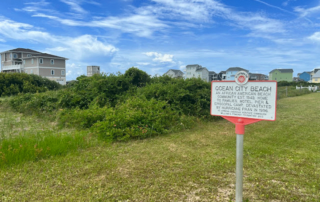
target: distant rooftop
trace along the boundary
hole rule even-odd
[[[171,69],[167,70],[170,71],[170,70],[176,73],[182,73],[182,74],[184,73],[180,70]]]
[[[277,70],[281,72],[282,73],[293,73],[293,69],[275,69],[269,72],[272,73],[272,72]]]
[[[10,52],[20,52],[31,53],[34,58],[34,56],[37,57],[48,57],[52,58],[53,57],[66,59],[68,59],[60,56],[58,56],[46,53],[39,52],[31,49],[19,48],[15,48],[17,49],[14,49],[2,52],[0,54]]]
[[[240,67],[231,67],[226,70],[227,71],[242,71],[240,70],[244,71],[249,72],[249,70],[244,69]]]
[[[40,53],[42,52],[35,51],[31,49],[19,48],[15,48],[17,49],[14,49],[2,52],[2,53],[9,52],[21,52],[36,53]]]

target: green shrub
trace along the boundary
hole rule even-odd
[[[106,112],[105,117],[103,121],[99,121],[92,126],[91,129],[93,133],[98,135],[100,138],[112,141],[124,141],[130,139],[140,139],[156,135],[168,133],[168,132],[191,127],[194,121],[194,117],[180,117],[177,112],[173,111],[169,105],[164,101],[158,101],[154,99],[147,100],[146,98],[140,97],[132,97],[132,98],[123,103],[118,105],[112,110],[110,108],[104,112]]]
[[[145,72],[134,67],[132,67],[125,71],[124,77],[129,79],[130,84],[134,86],[141,87],[145,86],[149,81],[150,83],[150,75],[149,75]]]
[[[101,108],[100,108],[96,106],[89,107],[91,108],[80,110],[79,108],[62,110],[59,112],[58,119],[58,123],[60,127],[72,127],[80,129],[89,128],[96,122],[104,120],[106,114],[110,114],[110,111],[114,112],[112,108],[105,107]]]
[[[15,95],[19,93],[29,93],[44,92],[48,90],[53,90],[60,89],[62,86],[58,83],[42,77],[37,75],[21,73],[0,73],[0,96],[6,96]]]
[[[48,113],[50,113],[58,109],[58,105],[59,96],[58,92],[52,91],[47,91],[49,92],[32,94],[31,93],[21,94],[16,96],[11,99],[10,99],[9,103],[12,108],[21,113],[28,114],[42,115]]]
[[[96,104],[102,107],[110,103],[113,107],[117,103],[118,99],[130,89],[130,79],[125,77],[123,74],[118,73],[117,75],[111,74],[108,75],[104,74],[96,74],[91,77],[81,76],[77,78],[77,82],[74,82],[71,86],[67,88],[68,92],[63,93],[67,95],[63,95],[59,105],[64,108],[74,108],[87,109],[93,100],[94,100]]]
[[[179,79],[170,79],[167,77],[161,77],[154,81],[145,87],[138,90],[138,95],[144,96],[148,99],[155,99],[159,101],[164,101],[168,103],[172,108],[181,114],[195,116],[203,118],[211,117],[210,113],[211,89],[211,83],[207,82],[200,79],[185,79],[187,80]]]

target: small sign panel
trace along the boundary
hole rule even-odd
[[[277,85],[276,81],[249,81],[244,85],[240,85],[233,81],[212,81],[211,98],[211,115],[218,116],[224,116],[237,117],[257,119],[274,121],[276,118],[276,105]]]
[[[247,72],[243,71],[240,71],[236,73],[235,78],[236,83],[240,85],[244,85],[248,82],[249,78],[249,74]]]

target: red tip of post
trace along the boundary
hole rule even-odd
[[[244,135],[245,131],[245,125],[242,119],[238,119],[236,123],[235,124],[235,130],[236,134],[243,135]]]

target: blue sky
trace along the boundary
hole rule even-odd
[[[237,66],[247,69],[251,72],[268,74],[273,68],[294,68],[294,77],[298,73],[320,67],[320,0],[310,0],[173,0],[105,0],[101,1],[93,0],[40,0],[36,1],[18,0],[14,1],[0,1],[0,52],[16,48],[28,48],[69,58],[67,62],[67,80],[71,80],[82,74],[86,74],[86,65],[99,65],[104,73],[110,73],[123,72],[134,65],[151,75],[162,74],[171,69],[184,69],[187,64],[199,64],[211,71],[219,72],[228,68]]]

